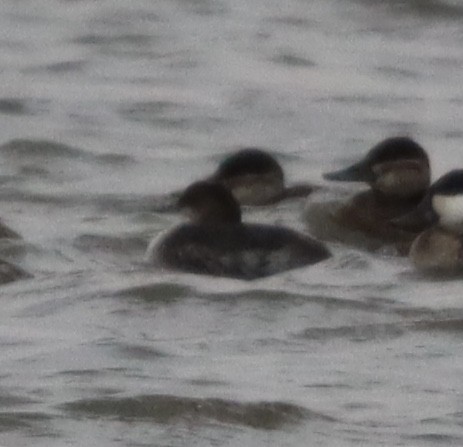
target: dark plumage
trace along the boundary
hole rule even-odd
[[[408,169],[414,167],[409,161],[418,162],[429,169],[429,160],[427,154],[421,146],[409,137],[393,137],[384,140],[373,147],[362,160],[348,167],[338,171],[324,174],[324,178],[328,180],[341,181],[355,181],[368,183],[374,188],[375,183],[380,176],[384,174],[384,170],[390,170],[399,168]],[[381,166],[385,169],[374,169]],[[424,189],[429,185],[429,178],[427,184]]]
[[[191,216],[193,223],[187,223],[175,228],[166,235],[155,241],[148,249],[148,258],[164,267],[187,272],[245,279],[253,279],[267,276],[283,271],[315,263],[330,257],[328,249],[318,241],[290,229],[278,226],[242,223],[239,205],[228,190],[219,184],[208,182],[197,182],[186,189],[179,200],[179,206]]]
[[[413,208],[423,199],[430,184],[430,170],[428,156],[422,147],[409,137],[393,137],[380,142],[371,149],[362,160],[344,169],[323,175],[328,180],[352,182],[366,182],[369,186],[369,190],[358,193],[346,202],[333,205],[322,222],[311,220],[311,214],[320,215],[320,207],[308,205],[306,214],[309,227],[316,236],[325,239],[352,243],[369,249],[376,250],[384,246],[394,246],[400,254],[407,254],[411,244],[419,229],[403,229],[394,225],[391,220],[406,213]]]
[[[438,195],[453,196],[463,194],[463,169],[457,169],[449,172],[437,180],[431,187],[429,191],[430,195]]]
[[[380,142],[371,149],[367,155],[366,159],[370,165],[392,161],[411,159],[421,159],[426,160],[429,166],[428,156],[422,147],[412,139],[408,137],[391,137]]]
[[[316,188],[312,185],[303,183],[285,187],[285,179],[283,170],[277,160],[270,153],[258,148],[244,148],[230,155],[224,159],[209,180],[219,183],[231,191],[236,200],[242,205],[248,205],[255,206],[272,204],[288,198],[304,197],[308,195]]]
[[[32,278],[32,276],[21,268],[14,265],[10,263],[0,259],[0,284],[4,284],[12,282],[22,279]]]
[[[281,167],[274,157],[267,152],[258,148],[245,148],[231,155],[221,162],[213,177],[217,181],[227,179],[238,176],[245,175],[255,175],[272,173],[278,177],[283,183],[284,178],[284,174]]]

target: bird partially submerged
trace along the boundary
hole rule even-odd
[[[246,224],[241,221],[241,211],[238,203],[229,190],[219,183],[201,181],[193,184],[184,191],[178,202],[178,207],[188,215],[191,221],[176,227],[153,241],[148,249],[148,260],[164,268],[194,273],[245,279],[249,280],[272,275],[284,271],[316,263],[330,257],[330,252],[323,244],[305,235],[281,226],[257,224]]]
[[[277,160],[268,152],[258,148],[244,148],[230,155],[222,161],[215,172],[209,179],[221,184],[231,191],[236,200],[242,205],[256,206],[273,204],[285,199],[299,197],[304,197],[310,194],[316,187],[308,183],[286,186],[284,172]]]
[[[398,253],[403,255],[407,254],[411,243],[418,233],[416,229],[402,229],[392,224],[391,220],[413,209],[423,198],[430,183],[430,166],[428,156],[422,147],[409,137],[393,137],[380,142],[371,149],[362,160],[344,169],[325,174],[324,178],[331,181],[344,182],[364,182],[370,188],[355,195],[344,202],[311,205],[310,199],[305,212],[310,231],[318,238],[348,243],[372,250],[377,250],[385,246],[393,246]],[[327,210],[323,214],[323,206]],[[321,220],[316,221],[313,216]]]
[[[416,208],[391,222],[395,225],[402,228],[411,228],[428,227],[416,237],[410,249],[409,256],[412,262],[419,270],[463,274],[463,169],[451,171],[440,178],[430,187],[426,195]]]

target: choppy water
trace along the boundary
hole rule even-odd
[[[153,272],[141,262],[148,240],[179,220],[175,214],[152,212],[156,197],[211,172],[223,155],[238,146],[257,145],[270,148],[282,163],[290,180],[321,182],[321,173],[355,159],[383,137],[403,133],[413,136],[430,152],[434,177],[463,163],[461,110],[463,106],[463,7],[458,1],[276,0],[5,0],[0,3],[0,194],[2,219],[24,236],[24,241],[1,245],[0,256],[31,272],[34,278],[2,286],[0,332],[0,444],[15,446],[196,446],[242,446],[463,445],[462,343],[463,333],[462,281],[438,280],[415,274],[406,259],[395,259],[332,245],[335,257],[319,265],[252,282]],[[301,200],[244,213],[247,220],[283,223],[303,230]]]

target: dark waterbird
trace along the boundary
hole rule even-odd
[[[275,158],[265,150],[257,148],[244,148],[226,157],[220,164],[210,180],[221,184],[231,191],[237,201],[242,205],[266,205],[278,202],[287,198],[304,197],[310,194],[317,187],[306,183],[286,186],[284,172],[281,166]]]
[[[409,137],[393,137],[382,141],[373,147],[362,160],[344,169],[325,174],[324,178],[331,181],[352,182],[363,182],[368,184],[370,189],[357,194],[348,202],[339,207],[331,217],[342,228],[362,234],[375,240],[380,244],[394,245],[400,254],[406,254],[412,241],[417,234],[417,229],[402,229],[392,224],[390,220],[402,215],[412,209],[423,199],[430,184],[430,166],[428,156],[422,147]]]
[[[259,148],[243,148],[226,156],[221,162],[213,174],[205,178],[205,180],[221,184],[231,192],[240,205],[251,206],[262,206],[274,204],[286,199],[306,197],[319,187],[306,183],[302,183],[286,186],[284,171],[276,158],[267,151]],[[183,191],[177,191],[156,199],[155,211],[175,211],[179,198]]]
[[[330,257],[328,249],[321,243],[307,236],[281,226],[242,223],[240,207],[230,191],[220,184],[202,181],[194,183],[185,190],[177,204],[190,217],[190,223],[182,224],[153,242],[148,249],[148,259],[162,267],[187,272],[245,279],[253,279],[316,263]]]

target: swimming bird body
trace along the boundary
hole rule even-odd
[[[313,204],[309,201],[306,211],[306,218],[311,232],[319,238],[347,243],[371,250],[377,250],[385,246],[392,246],[400,254],[406,254],[417,232],[399,228],[391,224],[390,220],[403,214],[414,208],[424,196],[430,181],[430,170],[428,157],[423,148],[410,138],[404,137],[396,137],[384,140],[372,148],[363,160],[345,169],[323,175],[328,180],[346,182],[363,182],[369,185],[369,190],[360,192],[344,202],[318,203]]]
[[[191,222],[180,225],[153,242],[148,250],[148,259],[165,268],[194,273],[245,279],[253,279],[268,276],[280,272],[316,263],[330,257],[328,249],[321,243],[305,235],[284,227],[258,224],[246,224],[241,222],[241,212],[238,204],[228,189],[219,184],[208,182],[197,182],[186,189],[179,200],[179,207],[187,212]]]
[[[463,273],[463,170],[453,170],[443,176],[432,185],[424,198],[415,209],[401,217],[393,220],[392,224],[405,228],[415,228],[424,224],[429,227],[418,235],[411,246],[409,256],[414,265],[420,270],[427,271],[436,271],[454,273]]]

